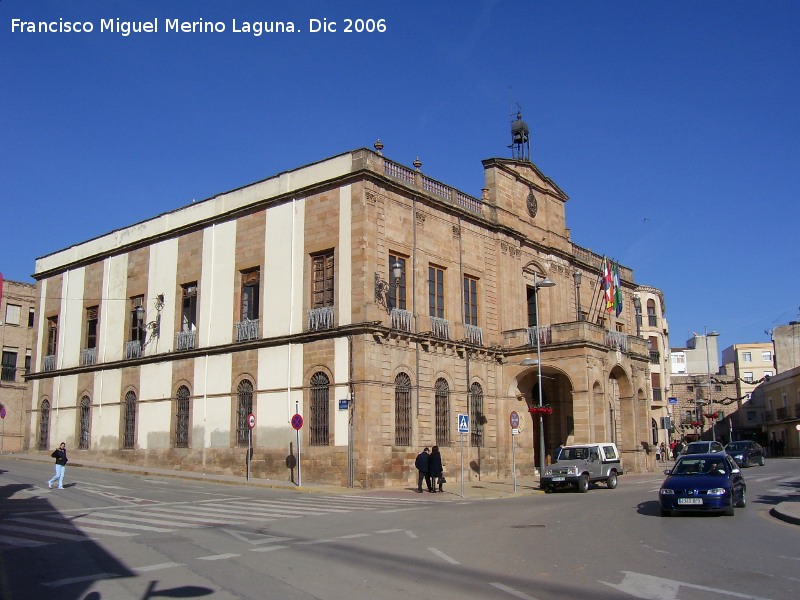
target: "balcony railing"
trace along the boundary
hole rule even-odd
[[[133,340],[125,343],[125,355],[126,359],[140,358],[142,354],[142,346],[140,340]]]
[[[181,331],[176,334],[176,349],[179,351],[189,350],[196,347],[196,331],[189,330],[187,331]]]
[[[468,342],[475,345],[482,346],[483,344],[483,338],[482,329],[477,326],[466,324],[465,327],[466,338]]]
[[[432,333],[433,336],[442,339],[450,339],[449,328],[449,322],[447,319],[436,317],[430,317]]]
[[[43,371],[51,371],[55,370],[56,366],[56,355],[47,355],[43,357]]]
[[[610,348],[614,348],[624,352],[628,352],[628,336],[621,332],[613,331],[606,331],[605,338],[605,345]]]
[[[786,407],[780,407],[775,410],[776,418],[777,421],[785,420],[789,418],[788,412],[788,408]]]
[[[412,313],[407,310],[396,308],[392,308],[390,315],[391,328],[407,332],[412,332]]]
[[[243,342],[258,339],[259,335],[259,319],[246,319],[234,324],[235,330],[235,338],[236,342]]]
[[[537,343],[537,335],[539,340],[539,345],[542,346],[552,343],[552,330],[550,326],[535,326],[527,328],[527,344],[531,347],[536,347]]]
[[[649,353],[650,359],[650,363],[655,364],[659,364],[660,362],[660,352],[656,351],[650,351]]]
[[[308,331],[319,331],[333,328],[334,316],[334,310],[332,306],[328,306],[310,309],[307,314],[307,321]]]
[[[95,365],[96,363],[97,353],[96,348],[86,348],[81,351],[81,366]]]
[[[482,213],[482,201],[461,192],[427,176],[384,158],[383,163],[383,168],[386,175],[420,188],[432,195],[436,196],[447,202],[479,215]]]

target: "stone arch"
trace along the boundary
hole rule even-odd
[[[637,408],[630,376],[620,365],[615,365],[609,373],[607,384],[607,397],[615,418],[613,425],[615,431],[616,441],[620,451],[635,450],[640,442],[637,438]]]

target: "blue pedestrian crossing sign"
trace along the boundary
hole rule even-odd
[[[458,433],[469,433],[469,414],[458,414]]]

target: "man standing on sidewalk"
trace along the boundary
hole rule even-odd
[[[51,456],[56,459],[54,476],[48,481],[48,488],[52,488],[52,484],[57,481],[58,483],[58,489],[63,489],[63,480],[65,472],[65,467],[68,461],[65,442],[62,442],[59,448],[54,451]]]
[[[418,470],[418,485],[417,492],[422,494],[422,483],[424,478],[429,491],[432,492],[433,488],[431,482],[429,466],[429,448],[425,447],[423,451],[416,457],[415,466]]]

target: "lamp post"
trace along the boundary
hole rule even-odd
[[[715,441],[715,432],[714,423],[715,419],[713,416],[714,413],[712,401],[712,387],[708,341],[708,337],[716,337],[720,334],[715,331],[708,332],[707,326],[704,326],[705,350],[706,350],[708,386],[708,398],[709,414],[711,414],[711,442]]]
[[[580,292],[580,287],[582,275],[581,271],[576,269],[573,273],[573,277],[576,290],[576,299],[577,321],[582,321],[583,319],[581,303]]]
[[[635,317],[636,323],[637,337],[641,337],[642,316],[642,312],[641,299],[639,294],[635,292],[634,297]]]
[[[554,282],[545,277],[543,280],[537,282],[537,276],[534,271],[534,299],[536,322],[537,381],[538,389],[538,405],[540,409],[543,407],[542,378],[541,351],[540,334],[538,293],[540,288],[556,286]],[[540,480],[544,473],[545,463],[545,443],[543,425],[543,414],[540,410],[539,415],[539,472]]]

